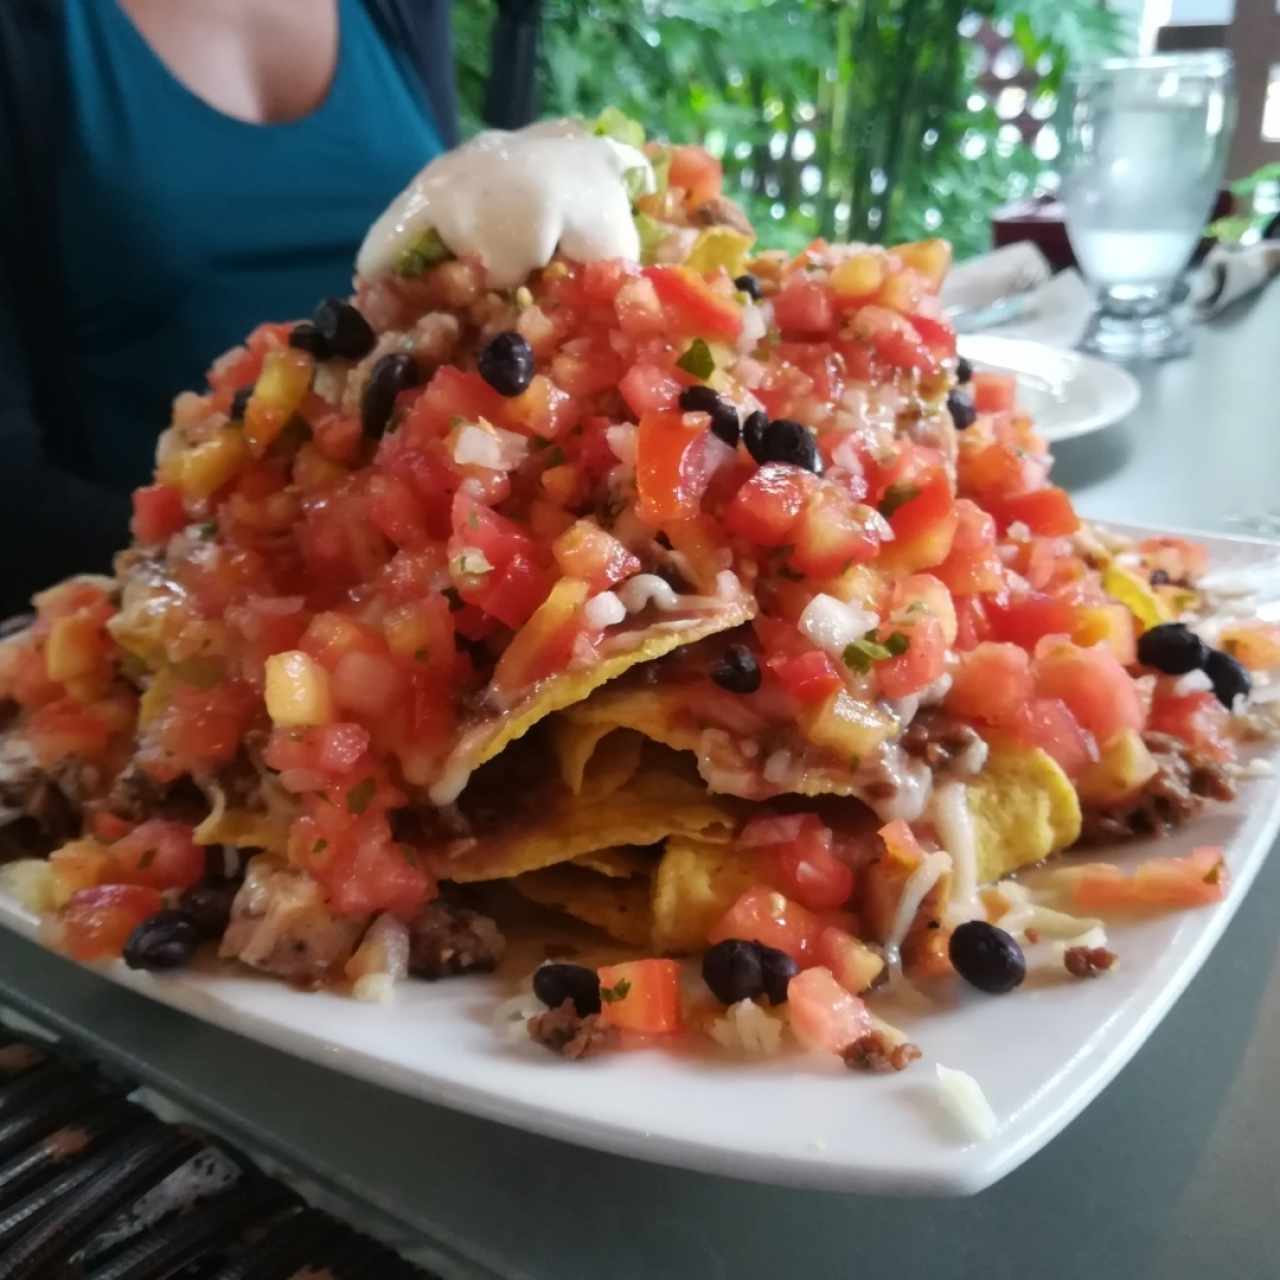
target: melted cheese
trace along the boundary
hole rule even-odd
[[[369,229],[358,254],[357,271],[368,280],[394,271],[399,258],[433,228],[452,253],[481,259],[492,288],[516,287],[557,252],[578,263],[614,258],[638,261],[640,248],[628,189],[653,190],[655,175],[641,151],[610,138],[593,135],[575,120],[541,122],[514,132],[490,130],[430,162]]]

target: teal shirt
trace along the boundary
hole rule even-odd
[[[367,227],[419,168],[442,148],[428,108],[397,50],[390,49],[360,0],[338,0],[339,54],[329,93],[313,112],[294,122],[256,126],[221,113],[186,88],[168,71],[115,0],[67,0],[65,11],[71,106],[57,173],[56,234],[64,265],[69,335],[47,339],[67,342],[88,425],[83,474],[122,490],[144,482],[151,472],[156,437],[168,422],[170,401],[180,390],[199,388],[211,359],[242,339],[258,322],[303,317],[323,296],[350,294],[355,252]]]

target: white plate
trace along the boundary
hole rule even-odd
[[[928,1010],[906,1024],[927,1057],[898,1076],[875,1077],[849,1073],[836,1061],[795,1055],[758,1065],[644,1050],[571,1064],[531,1044],[507,1047],[490,1028],[490,1016],[503,991],[495,979],[472,978],[403,985],[393,1006],[367,1005],[333,994],[309,994],[245,973],[201,973],[156,977],[130,971],[119,961],[103,971],[111,979],[201,1018],[331,1068],[472,1113],[565,1140],[630,1156],[743,1178],[867,1193],[964,1194],[977,1192],[1016,1168],[1060,1131],[1132,1057],[1204,961],[1246,893],[1280,826],[1280,778],[1249,782],[1235,805],[1208,814],[1160,846],[1163,853],[1208,843],[1225,846],[1233,883],[1222,904],[1112,927],[1109,940],[1122,959],[1116,969],[1095,981],[1063,981],[997,998],[961,992],[951,1007]],[[983,1085],[1000,1124],[995,1138],[982,1144],[965,1141],[937,1104],[933,1063],[967,1070]],[[1257,574],[1273,599],[1280,599],[1280,545],[1206,536],[1216,568]],[[31,937],[38,921],[0,894],[0,921]],[[1152,851],[1135,843],[1116,859],[1132,863]]]
[[[1019,402],[1035,422],[1037,431],[1051,444],[1100,430],[1125,418],[1137,405],[1140,398],[1139,384],[1126,369],[1083,354],[1024,339],[985,334],[961,334],[958,340],[958,351],[979,368],[1015,375],[1018,380]]]

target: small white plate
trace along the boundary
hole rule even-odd
[[[972,991],[899,1020],[923,1048],[926,1058],[896,1076],[850,1074],[836,1059],[796,1054],[758,1063],[646,1050],[569,1063],[530,1043],[505,1045],[489,1023],[506,990],[498,980],[478,977],[403,984],[391,1005],[371,1005],[326,992],[309,993],[233,968],[164,976],[133,972],[118,961],[102,970],[104,976],[200,1018],[302,1057],[409,1094],[559,1139],[624,1155],[751,1180],[865,1193],[956,1195],[976,1193],[1011,1172],[1047,1143],[1099,1093],[1141,1046],[1208,956],[1266,858],[1280,823],[1280,778],[1271,776],[1244,784],[1238,802],[1214,809],[1171,838],[1090,854],[1131,865],[1146,856],[1221,844],[1233,879],[1224,902],[1110,927],[1110,944],[1121,959],[1115,970],[1094,981],[1063,979],[994,998]],[[981,1083],[997,1116],[994,1138],[976,1144],[952,1127],[935,1091],[934,1063],[966,1070]],[[1216,570],[1249,574],[1252,587],[1280,601],[1280,543],[1205,536]],[[0,893],[0,921],[27,936],[38,936],[38,920]],[[1265,757],[1280,765],[1280,747]]]
[[[957,349],[978,368],[1016,375],[1018,382],[1019,402],[1035,422],[1037,432],[1051,444],[1081,436],[1117,423],[1133,411],[1140,399],[1140,386],[1127,370],[1094,357],[1028,340],[984,334],[960,334]]]

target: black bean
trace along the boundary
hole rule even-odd
[[[1183,623],[1164,623],[1143,632],[1137,643],[1137,657],[1140,662],[1170,675],[1181,675],[1204,667],[1210,655],[1209,647]]]
[[[728,939],[715,944],[704,953],[702,964],[702,975],[707,986],[721,1003],[729,1005],[745,999],[753,999],[765,990],[759,945],[755,942],[736,939]]]
[[[972,920],[958,926],[951,935],[949,953],[952,964],[961,977],[980,990],[992,994],[1005,994],[1024,982],[1026,971],[1025,958],[1020,947],[1009,933],[983,920]]]
[[[145,970],[169,970],[182,967],[189,963],[193,956],[199,941],[199,934],[195,923],[188,913],[178,910],[161,910],[141,922],[134,930],[125,944],[123,957],[129,968]]]
[[[302,321],[294,326],[288,337],[288,346],[308,352],[317,360],[327,360],[332,353],[329,342],[314,324],[308,321]]]
[[[758,301],[762,295],[760,283],[758,279],[749,273],[745,273],[734,279],[733,283],[736,289],[748,295],[754,300]]]
[[[973,374],[973,369],[971,363],[961,355],[957,360],[956,373],[956,380],[959,385],[964,385],[971,381]]]
[[[764,461],[786,463],[797,466],[820,475],[823,469],[814,434],[802,424],[793,420],[781,418],[770,421],[764,436]]]
[[[253,385],[239,389],[235,392],[231,404],[230,415],[231,421],[243,421],[248,404],[254,390]]]
[[[361,409],[363,430],[367,435],[379,437],[384,433],[390,421],[397,396],[403,391],[420,384],[421,378],[414,358],[406,353],[391,353],[381,357],[373,366],[369,381],[364,390]]]
[[[732,448],[737,446],[740,428],[738,413],[735,407],[720,396],[710,386],[696,385],[684,389],[679,398],[679,407],[686,412],[706,412],[710,417],[710,430]]]
[[[956,429],[961,430],[968,428],[976,421],[976,412],[970,399],[956,390],[952,390],[948,395],[946,403]]]
[[[759,463],[764,463],[767,459],[765,455],[765,437],[769,423],[767,414],[762,410],[756,410],[749,415],[742,426],[742,438],[745,446],[752,457]]]
[[[1168,572],[1161,568],[1156,568],[1150,573],[1149,582],[1152,587],[1170,584],[1172,580]]]
[[[327,344],[330,354],[349,360],[360,360],[372,350],[377,336],[360,311],[346,301],[330,297],[318,304],[312,314],[312,324]]]
[[[728,691],[740,694],[752,694],[761,687],[762,677],[756,657],[745,644],[733,644],[728,647],[719,661],[712,667],[710,674],[713,681]]]
[[[1211,650],[1203,668],[1213,685],[1213,690],[1218,699],[1228,710],[1232,710],[1238,697],[1248,697],[1251,691],[1251,679],[1244,667],[1232,656],[1222,650]]]
[[[535,370],[534,356],[528,342],[516,331],[505,331],[492,338],[480,353],[477,362],[478,371],[487,383],[500,394],[506,397],[514,397],[525,391],[531,383]]]
[[[199,936],[204,939],[217,939],[221,937],[230,919],[232,904],[240,885],[233,882],[209,883],[194,886],[183,892],[179,899],[179,907],[191,920]]]
[[[601,1012],[600,978],[594,969],[569,963],[548,963],[535,970],[533,985],[535,996],[550,1008],[558,1008],[565,999],[571,999],[580,1018]]]
[[[798,963],[785,952],[761,944],[757,944],[760,955],[764,986],[764,993],[772,1006],[787,1002],[788,988],[790,981],[799,971]]]

